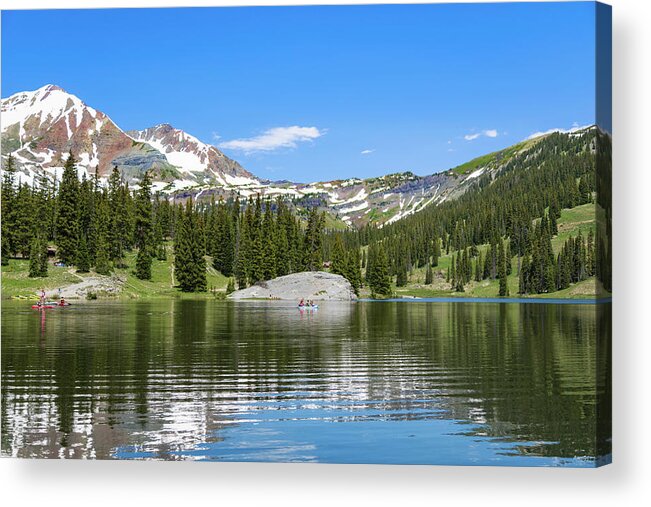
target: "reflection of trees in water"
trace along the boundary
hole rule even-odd
[[[395,335],[374,343],[374,347],[386,347],[385,353],[426,356],[431,363],[431,372],[442,372],[424,377],[423,389],[439,387],[453,418],[467,419],[473,410],[488,422],[478,430],[494,436],[523,441],[556,442],[540,446],[535,453],[553,456],[593,456],[610,452],[609,437],[610,433],[609,336],[597,336],[597,329],[608,328],[606,322],[610,320],[610,305],[599,305],[599,328],[595,318],[595,306],[564,305],[452,303],[447,305],[412,304],[396,303],[392,309],[371,305],[366,309],[368,322],[382,322],[385,329],[395,329]],[[595,442],[598,420],[604,421],[599,440]],[[597,404],[597,391],[606,403]],[[481,409],[477,412],[477,399]]]
[[[283,402],[308,403],[357,416],[370,410],[379,418],[449,417],[479,424],[470,430],[521,442],[554,442],[523,448],[521,452],[559,456],[592,456],[609,452],[610,417],[609,336],[596,337],[597,329],[610,327],[610,305],[594,306],[566,305],[449,303],[387,303],[323,304],[319,312],[301,316],[296,308],[266,303],[227,303],[179,300],[119,305],[75,318],[72,312],[48,320],[44,346],[39,347],[40,331],[37,319],[17,319],[14,324],[2,322],[3,336],[9,337],[3,348],[3,385],[30,386],[26,400],[2,389],[2,450],[9,453],[54,455],[109,457],[115,448],[127,444],[170,458],[174,450],[186,449],[219,435],[218,429],[244,412],[254,415],[257,410],[284,409]],[[15,340],[34,339],[34,347],[15,344]],[[40,416],[30,421],[26,413]],[[597,427],[598,416],[605,422]]]

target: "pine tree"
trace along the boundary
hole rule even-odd
[[[588,233],[587,243],[586,248],[586,268],[587,276],[591,276],[595,275],[595,255],[594,238],[594,234],[591,228]]]
[[[430,265],[429,264],[426,271],[425,280],[425,284],[427,285],[431,285],[433,282],[433,275],[432,266]]]
[[[48,277],[48,243],[46,238],[43,233],[41,236],[41,243],[39,253],[39,268],[41,277]]]
[[[235,290],[234,278],[229,278],[226,290],[226,294],[230,294],[234,292]]]
[[[345,277],[346,271],[346,255],[344,249],[343,241],[340,235],[336,235],[332,249],[331,260],[331,269],[332,273],[341,275]]]
[[[499,243],[498,254],[498,267],[499,289],[499,296],[504,297],[509,295],[507,280],[506,257],[504,243],[501,239]]]
[[[136,261],[135,274],[138,279],[145,280],[151,280],[152,276],[152,257],[149,252],[149,247],[145,245],[139,249],[136,257]]]
[[[89,251],[87,245],[86,235],[82,234],[79,241],[79,245],[76,258],[77,272],[82,273],[86,273],[90,271],[90,266],[91,264]]]
[[[362,277],[360,265],[360,252],[358,247],[355,247],[350,250],[346,256],[346,274],[345,276],[351,284],[356,295],[359,295],[359,290],[362,284]]]
[[[266,200],[264,215],[261,228],[262,244],[262,252],[263,256],[262,263],[262,274],[264,280],[269,280],[277,277],[277,256],[283,254],[276,251],[276,244],[277,240],[276,235],[277,231],[276,222],[273,217],[271,202]]]
[[[451,284],[451,288],[452,290],[456,290],[457,284],[457,279],[456,258],[454,253],[453,252],[451,259],[449,269],[448,267],[449,273],[449,283]]]
[[[388,265],[388,261],[385,249],[382,244],[375,245],[375,250],[373,264],[373,273],[371,278],[372,282],[368,282],[373,293],[385,296],[390,295],[391,291],[390,279]]]
[[[109,179],[109,215],[110,225],[108,229],[109,236],[108,237],[110,252],[110,257],[117,267],[124,267],[124,256],[129,244],[129,237],[133,237],[130,233],[131,209],[130,199],[128,188],[123,184],[121,174],[117,167],[115,166]]]
[[[396,286],[403,287],[407,285],[408,281],[408,272],[406,262],[402,262],[398,267],[396,278]]]
[[[153,230],[153,240],[155,256],[157,260],[162,261],[167,260],[167,253],[163,235],[162,221],[157,213],[155,216]]]
[[[14,185],[15,165],[13,156],[10,153],[6,161],[3,178],[1,193],[1,228],[2,228],[0,236],[2,265],[8,265],[9,257],[14,254],[15,250],[13,238],[16,223],[15,210],[15,201],[16,195]]]
[[[35,235],[32,240],[30,251],[29,274],[28,276],[32,278],[37,277],[48,277],[47,250],[47,243],[42,235]]]
[[[530,267],[530,258],[528,252],[522,259],[520,270],[519,283],[519,294],[527,294],[531,292],[529,275]]]
[[[480,251],[475,262],[475,280],[476,282],[480,282],[483,278],[483,265],[482,254]]]
[[[325,215],[319,213],[317,209],[313,208],[310,212],[304,239],[304,268],[308,271],[315,271],[320,269],[322,265],[322,238],[325,221]]]
[[[506,275],[511,275],[512,271],[512,256],[510,244],[510,241],[507,241],[506,244],[505,252],[506,270]]]
[[[97,251],[95,259],[95,270],[98,274],[107,275],[111,274],[111,265],[108,254],[108,242],[106,239],[106,234],[99,234],[97,242]]]
[[[225,276],[230,277],[233,273],[234,249],[235,251],[234,238],[234,234],[232,220],[232,213],[227,209],[226,205],[221,199],[216,207],[215,217],[213,225],[214,235],[214,239],[212,249],[213,263],[213,267],[219,271]]]
[[[28,258],[30,253],[32,238],[33,240],[35,226],[34,219],[37,213],[32,191],[26,184],[20,184],[15,199],[13,233],[14,248],[24,258]]]
[[[135,205],[136,213],[134,242],[138,250],[135,273],[136,277],[142,280],[150,280],[152,275],[151,269],[152,265],[153,236],[152,219],[151,180],[149,170],[143,175],[137,195]]]
[[[436,236],[433,241],[434,245],[434,247],[432,255],[431,266],[434,267],[438,266],[439,260],[441,253],[440,239]]]
[[[79,183],[75,166],[76,162],[71,152],[64,165],[64,170],[58,196],[57,242],[58,250],[58,256],[61,261],[67,264],[75,264],[76,260],[76,254],[80,239],[79,228],[79,212],[78,208],[79,200]]]
[[[276,272],[277,276],[281,276],[289,274],[293,263],[293,252],[290,246],[292,242],[292,224],[293,218],[287,209],[287,207],[283,201],[281,196],[278,196],[276,202],[276,218],[274,242],[274,246],[276,253]]]
[[[98,274],[107,275],[111,273],[110,250],[108,239],[109,218],[108,197],[106,194],[102,194],[97,205],[97,216],[96,220],[97,224],[96,241],[95,270]]]
[[[254,284],[260,281],[264,280],[264,262],[265,264],[264,254],[262,232],[262,207],[260,194],[258,194],[253,207],[253,214],[249,215],[250,219],[249,229],[250,243],[249,276],[249,283]]]
[[[456,258],[456,285],[455,290],[458,292],[465,292],[464,281],[465,274],[464,273],[464,269],[463,254],[459,251]]]
[[[202,232],[198,226],[198,217],[191,198],[187,202],[184,211],[181,215],[180,222],[177,226],[175,238],[175,274],[182,292],[204,292],[207,287],[205,254],[205,246],[202,239]]]
[[[374,264],[375,258],[375,244],[370,244],[368,248],[366,259],[365,280],[366,284],[370,287],[374,286],[375,282],[374,278],[375,274]]]
[[[238,222],[239,224],[236,245],[236,255],[234,263],[234,273],[239,289],[246,288],[250,278],[252,254],[252,244],[250,230],[253,219],[252,209],[250,200],[247,206]]]

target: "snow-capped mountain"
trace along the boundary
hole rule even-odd
[[[392,223],[433,204],[439,204],[462,194],[481,177],[495,178],[512,157],[527,157],[530,149],[547,134],[527,140],[500,151],[483,156],[447,171],[426,176],[418,176],[408,171],[372,178],[309,183],[273,182],[259,179],[215,147],[165,123],[144,130],[123,132],[106,114],[87,105],[78,98],[53,85],[48,85],[34,91],[17,93],[3,100],[0,118],[3,163],[10,153],[15,159],[20,181],[31,184],[37,176],[48,175],[59,178],[69,151],[76,157],[79,175],[97,173],[103,180],[116,165],[125,177],[136,185],[146,170],[153,171],[154,191],[162,191],[172,198],[183,199],[190,196],[200,199],[238,195],[243,198],[259,194],[272,197],[280,195],[291,198],[297,208],[319,206],[332,216],[331,227],[361,226],[370,223],[380,226]],[[574,136],[587,134],[593,127],[574,130],[564,135]]]
[[[2,136],[2,155],[12,154],[24,181],[32,181],[33,177],[44,171],[56,175],[60,173],[68,153],[72,152],[78,161],[79,173],[106,175],[117,164],[127,176],[136,177],[139,168],[153,169],[156,173],[167,172],[173,173],[174,169],[163,156],[144,143],[136,142],[122,131],[106,114],[87,105],[78,98],[53,85],[47,85],[34,91],[17,93],[2,101],[0,120]]]
[[[127,133],[132,139],[146,143],[165,155],[168,162],[177,168],[187,183],[194,185],[201,182],[227,187],[259,185],[260,181],[247,171],[237,162],[229,158],[212,145],[205,144],[193,136],[168,124],[162,124],[139,131],[128,131]]]
[[[79,173],[94,174],[95,170],[104,179],[116,165],[126,178],[137,182],[147,170],[151,170],[158,188],[167,187],[171,190],[202,184],[233,186],[258,183],[253,176],[214,147],[205,144],[189,134],[164,124],[142,131],[125,133],[106,114],[91,107],[75,96],[54,85],[47,85],[34,91],[17,93],[3,100],[0,118],[3,157],[11,153],[14,157],[23,182],[32,182],[34,177],[42,173],[59,175],[68,153],[72,152],[76,159]]]

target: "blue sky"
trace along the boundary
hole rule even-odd
[[[305,181],[372,176],[409,169],[419,175],[437,172],[520,141],[535,132],[594,123],[594,3],[570,3],[309,7],[16,11],[2,12],[2,97],[53,82],[108,115],[124,130],[145,128],[160,123],[169,123],[219,147],[259,177]]]

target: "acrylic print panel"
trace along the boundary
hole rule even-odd
[[[610,463],[611,217],[610,7],[592,2],[535,3],[9,11],[2,12],[2,456],[26,458],[56,458],[592,467]]]

